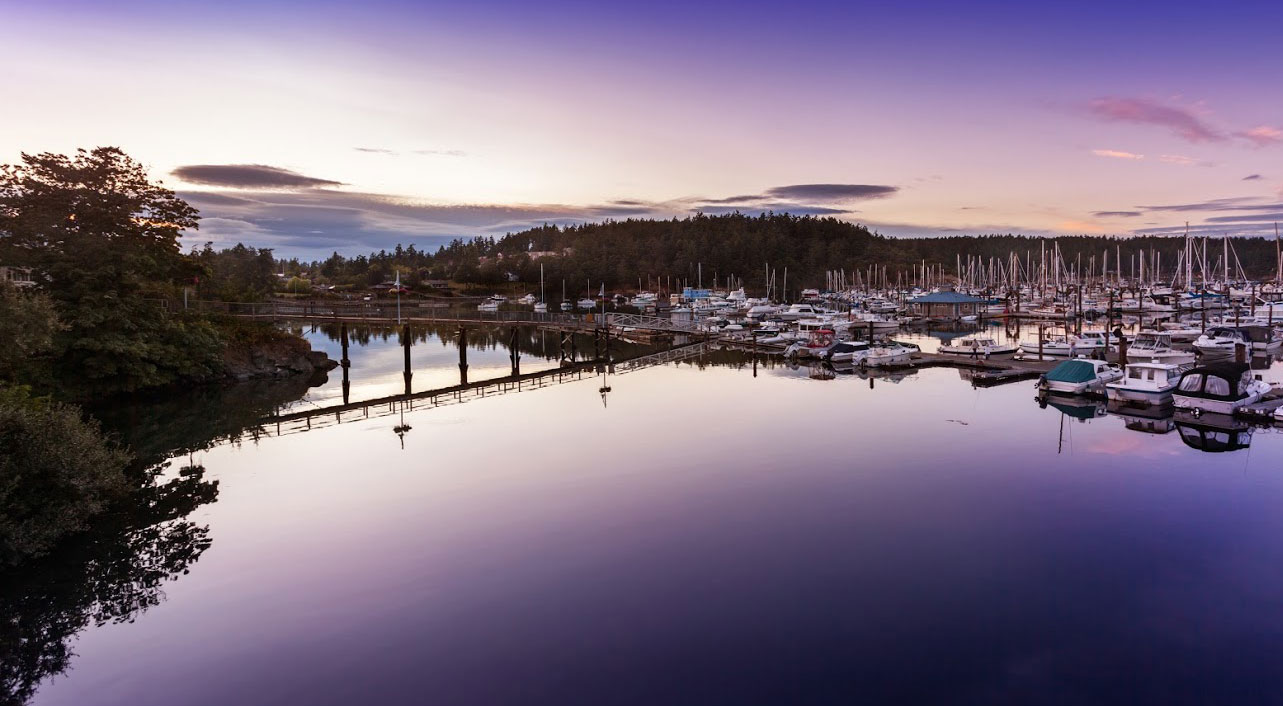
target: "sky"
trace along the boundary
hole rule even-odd
[[[16,163],[24,152],[65,152],[102,145],[120,146],[202,211],[201,227],[183,242],[271,247],[286,257],[365,253],[403,243],[432,248],[455,237],[498,236],[535,225],[736,211],[831,215],[894,236],[1002,233],[1046,235],[1172,233],[1271,234],[1283,210],[1283,3],[746,2],[248,2],[0,0],[0,163]]]

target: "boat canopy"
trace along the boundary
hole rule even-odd
[[[1046,374],[1046,380],[1050,382],[1079,383],[1089,382],[1097,378],[1096,368],[1091,362],[1084,360],[1072,360],[1062,362]]]
[[[1179,394],[1184,396],[1227,401],[1237,400],[1246,396],[1246,385],[1250,368],[1247,363],[1222,362],[1196,367],[1184,372],[1178,386]]]

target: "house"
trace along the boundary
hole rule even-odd
[[[16,287],[21,288],[34,287],[36,283],[33,278],[31,268],[11,266],[0,266],[0,282],[6,282]]]
[[[447,280],[441,279],[429,279],[424,281],[424,284],[427,288],[435,290],[449,290],[449,284]]]

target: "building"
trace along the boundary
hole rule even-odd
[[[32,276],[32,271],[30,268],[10,266],[0,266],[0,282],[5,282],[20,288],[35,287],[35,282]]]
[[[944,319],[957,319],[963,316],[978,315],[983,307],[987,305],[987,300],[948,290],[934,292],[909,300],[915,314],[929,318]]]

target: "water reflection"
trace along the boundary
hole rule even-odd
[[[186,519],[196,508],[217,500],[218,481],[207,481],[200,467],[187,467],[180,476],[159,481],[156,468],[128,504],[98,519],[90,531],[70,540],[53,553],[0,576],[0,696],[0,704],[22,704],[30,700],[41,682],[68,669],[74,656],[70,645],[78,633],[91,626],[132,621],[140,614],[164,600],[164,584],[186,573],[211,544],[209,528]]]
[[[1033,400],[1029,381],[977,389],[953,370],[888,371],[788,364],[742,351],[713,349],[688,360],[624,374],[604,366],[578,382],[526,390],[467,405],[422,406],[278,437],[257,432],[254,421],[281,408],[305,408],[340,392],[335,380],[168,405],[123,412],[116,429],[155,458],[195,449],[209,472],[159,476],[132,519],[43,563],[4,586],[3,684],[10,701],[26,701],[43,678],[36,704],[411,703],[547,703],[634,701],[654,703],[954,703],[1035,702],[1052,693],[1076,703],[1178,701],[1138,697],[1161,685],[1219,702],[1283,689],[1283,678],[1268,660],[1226,661],[1225,654],[1267,654],[1283,635],[1275,598],[1283,589],[1283,520],[1283,443],[1259,436],[1251,454],[1205,453],[1242,449],[1260,429],[1070,398]],[[353,355],[352,394],[379,393],[384,359],[393,392],[400,392],[401,350],[392,331],[372,333]],[[457,377],[457,342],[445,331],[425,334],[415,352],[415,381]],[[487,344],[467,345],[479,370],[508,373],[506,329]],[[142,613],[212,546],[197,570],[170,587],[165,610]],[[70,640],[78,633],[76,669],[50,682],[71,661]],[[113,633],[109,622],[132,619],[139,623]]]

